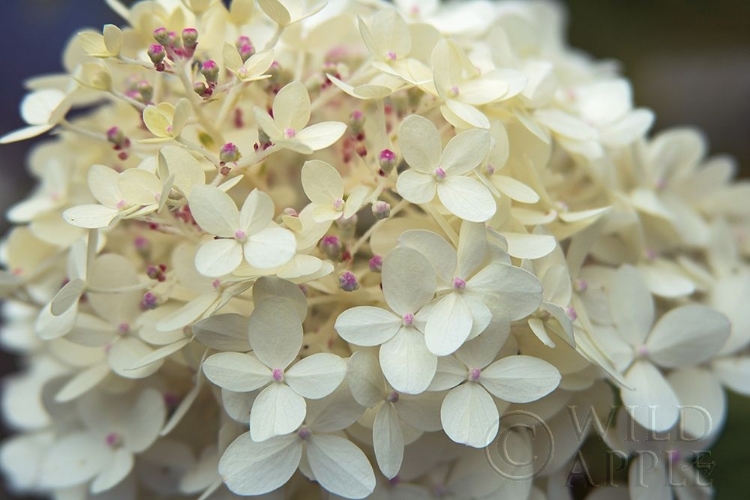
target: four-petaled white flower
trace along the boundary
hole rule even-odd
[[[618,370],[624,371],[626,387],[621,388],[620,393],[624,405],[636,422],[648,429],[660,432],[671,428],[679,419],[681,402],[675,390],[675,381],[671,378],[684,369],[701,363],[718,353],[729,336],[730,324],[724,315],[706,306],[694,304],[683,305],[666,313],[654,324],[655,310],[653,300],[642,275],[636,268],[625,264],[615,274],[610,285],[610,306],[614,327],[597,326],[595,338]],[[668,380],[658,368],[676,369]],[[694,374],[685,381],[697,379]]]
[[[369,190],[364,186],[357,187],[344,202],[344,185],[340,175],[336,169],[329,164],[319,160],[306,161],[302,168],[301,175],[302,186],[306,195],[311,201],[314,207],[312,217],[315,222],[325,222],[341,218],[348,219],[354,215],[364,204]]]
[[[306,413],[305,399],[320,399],[334,391],[345,377],[346,363],[338,356],[328,353],[315,354],[303,359],[289,367],[297,356],[302,345],[302,329],[300,317],[294,303],[287,299],[268,298],[258,303],[250,318],[249,339],[253,354],[232,352],[219,353],[207,358],[202,367],[208,379],[222,388],[236,392],[249,392],[264,388],[254,400],[250,417],[250,435],[253,441],[259,442],[294,431],[302,424]]]
[[[255,117],[260,127],[270,140],[275,144],[302,154],[310,154],[315,151],[326,148],[338,140],[346,130],[346,124],[334,121],[322,122],[307,126],[310,119],[311,109],[311,102],[307,91],[304,85],[297,80],[288,84],[279,91],[274,100],[272,108],[273,116],[269,115],[264,109],[258,107],[254,108]]]
[[[404,158],[411,169],[400,174],[397,181],[397,192],[408,201],[418,204],[426,204],[432,201],[436,194],[445,208],[455,215],[465,220],[476,222],[484,222],[492,217],[496,210],[496,203],[488,188],[480,182],[465,175],[471,172],[479,165],[490,150],[491,141],[489,132],[482,130],[470,130],[459,134],[450,140],[443,150],[441,143],[440,134],[432,122],[418,115],[411,115],[404,120],[399,129],[400,147]]]
[[[425,343],[424,332],[425,316],[422,309],[432,298],[435,292],[436,281],[429,262],[416,251],[406,248],[395,248],[384,260],[382,269],[383,293],[386,302],[393,312],[374,306],[359,306],[345,311],[337,317],[334,327],[341,337],[353,344],[363,346],[380,346],[380,363],[386,379],[397,391],[409,394],[418,394],[424,391],[430,383],[437,367],[437,356],[429,351]]]
[[[275,226],[272,222],[274,211],[273,201],[268,195],[255,189],[247,197],[240,211],[232,198],[220,189],[212,186],[197,186],[190,192],[189,205],[192,216],[202,229],[220,238],[203,244],[199,249],[195,258],[195,266],[201,274],[213,277],[223,276],[234,271],[244,260],[253,267],[263,269],[279,267],[292,259],[296,252],[296,239],[291,231]]]

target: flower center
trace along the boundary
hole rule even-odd
[[[123,323],[119,324],[117,329],[119,334],[124,335],[130,332],[130,327],[128,323]]]
[[[588,282],[582,279],[577,279],[575,282],[574,287],[577,292],[582,293],[586,291],[588,287]]]
[[[272,377],[274,381],[279,382],[283,381],[284,377],[284,374],[283,369],[278,368],[274,368],[272,372]]]
[[[120,434],[116,432],[112,432],[107,434],[105,438],[105,442],[108,446],[113,448],[118,446],[122,444],[122,438]]]
[[[391,60],[389,61],[394,61],[397,59],[397,55],[396,53],[392,51],[388,51],[386,54],[387,59]]]
[[[471,369],[469,375],[468,380],[473,382],[477,382],[480,378],[481,374],[481,370],[477,368],[473,368],[475,369]]]
[[[645,345],[641,345],[636,348],[636,352],[638,356],[643,357],[647,356],[649,352],[647,346]]]
[[[306,426],[302,426],[298,431],[298,435],[300,439],[305,440],[310,437],[311,433],[311,431]]]
[[[393,391],[386,397],[386,401],[389,402],[394,403],[398,402],[399,398],[399,393],[395,391]]]
[[[457,277],[454,277],[453,282],[453,289],[457,291],[462,291],[465,289],[466,285],[466,281],[461,278]]]
[[[444,180],[446,176],[446,172],[441,168],[439,167],[435,169],[434,174],[437,180],[440,181]]]
[[[449,93],[451,97],[456,97],[458,96],[460,92],[458,87],[457,86],[453,86],[449,89]]]
[[[338,211],[342,211],[344,207],[345,203],[343,199],[336,199],[333,204],[334,208]]]
[[[236,239],[239,241],[244,241],[247,237],[247,235],[245,231],[241,230],[237,230],[234,234],[235,239]]]
[[[403,316],[403,326],[411,327],[414,323],[414,316],[412,313],[408,313],[404,315]]]
[[[573,306],[569,306],[565,308],[565,313],[567,316],[571,321],[575,321],[577,318],[577,313],[574,307]]]
[[[296,135],[296,130],[295,130],[291,128],[286,128],[284,131],[284,137],[288,139],[294,138]]]

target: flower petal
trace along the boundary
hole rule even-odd
[[[374,346],[379,345],[391,339],[402,328],[402,319],[392,313],[381,308],[369,306],[360,306],[341,312],[333,326],[343,339],[353,344],[363,346]]]
[[[305,418],[306,410],[305,400],[293,390],[285,384],[276,382],[271,384],[262,391],[255,400],[250,415],[250,435],[254,441],[263,441],[292,432],[299,428]]]
[[[730,323],[724,315],[711,308],[700,305],[686,305],[669,311],[657,322],[646,343],[650,359],[661,366],[671,368],[702,363],[718,352],[729,337],[730,329]]]
[[[441,419],[444,431],[454,442],[477,448],[482,448],[490,444],[497,434],[499,426],[499,416],[497,408],[491,396],[479,384],[469,382],[451,390],[445,398],[441,408]]]
[[[190,193],[189,206],[192,217],[204,231],[224,238],[233,238],[239,228],[239,212],[235,203],[230,196],[220,189],[216,187],[203,185],[205,186],[195,186]]]
[[[443,297],[432,309],[429,315],[425,329],[425,340],[427,348],[434,354],[438,356],[446,356],[456,351],[466,340],[471,332],[473,322],[471,310],[460,295],[454,292]]]
[[[332,145],[342,137],[347,128],[346,124],[342,122],[329,121],[314,124],[301,130],[295,135],[295,140],[314,151],[322,150]]]
[[[428,351],[422,334],[414,328],[402,328],[400,332],[390,340],[381,346],[379,358],[383,372],[387,380],[397,391],[409,394],[418,394],[424,392],[431,382],[437,367],[437,357]]]
[[[278,227],[268,227],[249,237],[243,246],[245,260],[252,266],[261,269],[268,269],[278,267],[287,263],[295,256],[297,248],[294,233],[286,229]]]
[[[407,164],[413,169],[421,173],[430,174],[438,167],[442,150],[442,146],[438,130],[431,121],[419,115],[414,114],[405,118],[400,125],[398,136],[402,155]]]
[[[532,356],[514,355],[502,359],[490,365],[481,372],[479,383],[495,396],[502,400],[517,403],[527,403],[538,400],[550,393],[559,385],[561,378],[559,371],[549,363],[543,360]]]
[[[317,205],[327,206],[331,205],[337,200],[343,198],[344,192],[344,187],[343,182],[339,173],[334,167],[327,163],[319,160],[306,161],[301,170],[301,180],[304,192],[310,201]]]
[[[397,190],[400,196],[412,203],[419,204],[429,203],[435,196],[436,183],[434,178],[430,175],[414,170],[408,170],[399,174],[397,181]]]
[[[353,499],[361,499],[373,492],[376,482],[372,468],[364,453],[351,442],[338,436],[313,434],[307,442],[307,456],[310,467],[316,479],[322,487],[334,494]]]
[[[285,381],[294,391],[305,398],[312,399],[320,399],[332,393],[342,382],[347,370],[346,362],[340,357],[330,353],[318,353],[307,357],[294,364],[285,375]]]
[[[258,359],[271,369],[284,369],[295,359],[301,347],[303,334],[301,322],[294,303],[288,299],[277,299],[269,298],[259,302],[249,319],[249,341]]]
[[[626,373],[625,381],[632,390],[625,387],[621,388],[620,393],[624,405],[633,418],[643,427],[650,430],[660,432],[670,429],[678,420],[680,403],[671,387],[656,367],[651,363],[645,360],[637,360]]]
[[[446,177],[442,182],[437,183],[437,193],[441,202],[450,212],[464,220],[474,222],[484,222],[490,219],[496,212],[496,203],[489,189],[478,181],[464,176]]]
[[[241,264],[243,256],[243,247],[238,241],[233,239],[221,239],[211,240],[201,245],[196,253],[195,260],[195,268],[201,274],[208,277],[220,277],[231,273]]]
[[[407,247],[397,247],[390,252],[383,262],[382,271],[382,287],[386,302],[391,309],[402,316],[409,313],[414,314],[431,300],[435,292],[436,284],[435,274],[428,260],[417,251]]]
[[[397,412],[393,404],[389,402],[385,402],[381,407],[375,418],[373,429],[373,437],[374,449],[378,465],[381,471],[386,478],[391,479],[397,475],[400,469],[403,460],[404,444],[404,438]]]
[[[635,268],[629,265],[623,265],[615,274],[611,282],[609,300],[613,319],[621,335],[632,345],[637,346],[644,343],[651,329],[654,318],[654,304],[651,294],[641,273]]]
[[[236,494],[245,496],[266,494],[277,489],[285,484],[296,471],[301,459],[303,447],[302,442],[296,435],[282,436],[263,442],[256,442],[252,440],[248,432],[240,436],[229,446],[220,459],[218,470],[228,488]]]
[[[264,386],[272,381],[271,370],[252,355],[233,352],[213,354],[204,361],[202,368],[207,378],[213,383],[222,388],[235,392],[250,392]]]

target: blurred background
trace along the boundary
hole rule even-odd
[[[658,117],[654,131],[677,125],[700,126],[709,140],[711,152],[730,154],[737,159],[744,177],[750,176],[750,1],[739,0],[568,0],[569,20],[568,39],[571,45],[597,57],[621,61],[623,72],[633,83],[636,104],[653,109]],[[2,0],[3,14],[0,18],[0,70],[3,82],[0,100],[0,135],[25,125],[18,114],[18,105],[24,94],[22,83],[28,76],[61,71],[60,54],[63,46],[72,33],[83,27],[101,28],[103,24],[123,21],[106,7],[103,0]],[[719,499],[748,499],[746,475],[750,465],[750,401],[730,394],[730,412],[724,436],[711,450],[715,467],[710,479],[714,481]],[[31,187],[23,158],[34,141],[0,147],[0,214],[23,197]],[[17,360],[2,352],[0,356],[0,378],[18,369]],[[0,500],[16,498],[7,493],[0,481]],[[0,235],[8,229],[3,219],[0,223]]]

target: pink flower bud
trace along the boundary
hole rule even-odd
[[[378,157],[380,169],[386,174],[390,174],[393,170],[395,168],[397,159],[395,153],[389,149],[384,149],[379,153]]]
[[[368,265],[371,272],[380,273],[382,270],[383,261],[383,257],[379,255],[375,255],[369,260]]]
[[[355,275],[349,271],[345,271],[338,276],[339,285],[340,289],[346,292],[351,292],[356,290],[360,287],[357,279]]]
[[[170,33],[165,27],[161,27],[154,30],[153,35],[154,39],[160,44],[165,46],[171,44]]]
[[[166,56],[166,51],[163,45],[159,44],[152,44],[148,49],[147,53],[151,61],[156,65],[157,65],[163,62]]]
[[[372,204],[372,212],[374,217],[379,220],[385,219],[391,216],[390,215],[391,205],[384,201],[377,201]]]
[[[217,83],[219,74],[219,68],[215,61],[211,60],[207,60],[201,64],[201,68],[200,70],[205,79],[207,83],[212,84]]]
[[[334,235],[326,236],[321,239],[319,246],[320,250],[330,259],[334,261],[340,261],[342,255],[343,249],[343,245],[340,238]]]
[[[197,45],[198,35],[198,31],[193,28],[185,28],[182,32],[182,43],[184,48],[189,49],[194,49]]]
[[[221,147],[219,157],[221,162],[224,163],[236,162],[241,158],[241,154],[238,147],[234,144],[230,142],[225,144]]]

